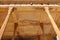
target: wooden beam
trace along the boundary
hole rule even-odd
[[[14,19],[15,23],[19,22],[18,21],[16,14],[14,11],[15,11],[15,7],[13,10],[12,16]]]
[[[49,8],[48,7],[44,7],[45,8],[45,11],[46,12],[51,22],[52,25],[53,27],[55,32],[55,31],[58,37],[60,38],[60,32],[54,20],[51,15],[49,11]],[[60,39],[59,40],[60,40]]]
[[[5,1],[1,0],[0,0],[0,4],[55,4],[60,3],[60,0],[56,0],[58,1],[54,0],[3,0]]]
[[[47,7],[45,6],[52,7],[60,7],[60,5],[54,5],[52,4],[48,5],[42,4],[44,5],[38,4],[32,4],[34,5],[27,4],[23,4],[19,5],[21,4],[17,4],[13,5],[15,4],[9,4],[11,5],[4,4],[6,5],[0,5],[0,7],[11,7],[9,6],[14,7],[24,7],[22,6],[27,7]]]
[[[13,36],[12,40],[15,40],[15,36],[17,27],[18,27],[18,23],[14,23],[14,29]]]
[[[12,16],[14,20],[14,29],[13,36],[12,40],[15,40],[16,28],[17,30],[18,24],[18,20],[16,16],[16,13],[14,12],[13,11]],[[12,10],[15,11],[15,8]]]
[[[9,7],[8,13],[1,27],[0,32],[0,40],[1,40],[2,36],[7,24],[9,19],[9,17],[12,11],[13,7]]]

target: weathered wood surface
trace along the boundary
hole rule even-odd
[[[27,36],[30,35],[30,36],[34,34],[34,35],[37,35],[37,34],[42,36],[41,40],[45,40],[43,39],[43,35],[45,37],[46,40],[50,39],[47,37],[48,35],[52,35],[52,37],[55,37],[56,34],[55,34],[54,30],[51,24],[50,21],[44,9],[40,7],[16,7],[16,9],[14,9],[13,14],[12,13],[10,17],[6,28],[4,33],[3,36],[11,36],[12,37],[13,36],[13,31],[14,31],[14,23],[16,23],[16,21],[18,22],[18,27],[16,31],[19,32],[19,35],[21,35],[21,36],[26,36],[27,35]],[[59,25],[60,26],[60,7],[59,8],[56,7],[56,8],[54,7],[54,8],[51,8],[49,9],[51,13],[52,16],[57,24],[59,28],[60,29]],[[8,8],[6,8],[4,7],[4,8],[0,8],[0,28],[7,14]],[[40,23],[43,23],[43,27],[40,25]],[[12,15],[15,14],[15,16]],[[46,35],[46,37],[44,35]],[[18,19],[16,20],[16,19]],[[22,33],[24,33],[22,34]],[[38,28],[39,28],[39,29]],[[16,34],[17,35],[17,34]],[[51,36],[50,37],[51,37]],[[47,38],[48,38],[48,39]]]
[[[0,4],[31,4],[29,3],[38,4],[45,4],[43,3],[52,4],[56,4],[60,3],[60,0],[0,0]]]

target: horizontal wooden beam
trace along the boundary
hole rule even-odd
[[[55,4],[60,3],[60,0],[55,1],[57,0],[3,0],[5,1],[1,0],[0,0],[0,4],[32,4],[30,3],[37,4],[45,4],[43,3],[50,4]]]
[[[25,6],[23,7],[28,6],[32,6],[39,7],[37,6],[42,7],[46,7],[44,6],[53,7],[60,7],[60,5],[55,5],[57,4],[53,5],[53,4],[48,5],[42,4],[44,5],[38,4],[32,4],[34,5],[26,4],[12,4],[8,5],[0,5],[0,7],[8,7],[13,6],[11,7],[16,7]]]

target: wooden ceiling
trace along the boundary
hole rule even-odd
[[[38,4],[46,4],[44,3],[49,4],[56,4],[60,3],[60,0],[0,0],[0,4],[31,4],[29,3]]]
[[[26,36],[30,35],[28,36],[35,35],[44,35],[42,34],[49,35],[56,35],[53,28],[47,15],[44,9],[45,8],[39,7],[15,7],[13,12],[12,12],[7,25],[5,30],[3,36],[13,36],[14,29],[15,25],[15,23],[18,23],[17,30],[15,31],[19,32],[19,35],[24,36],[28,35]],[[60,7],[52,7],[48,10],[50,10],[52,16],[56,23],[59,28],[60,29],[59,25],[60,27]],[[1,27],[6,16],[8,11],[8,7],[0,7],[0,27]],[[16,33],[16,35],[17,35],[17,34]]]

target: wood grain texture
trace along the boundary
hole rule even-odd
[[[45,4],[43,3],[51,4],[55,4],[60,3],[60,0],[0,0],[0,4],[31,4],[29,3],[38,4]]]
[[[54,38],[56,34],[51,24],[47,14],[46,13],[44,9],[45,8],[39,7],[16,7],[16,10],[15,8],[11,15],[9,19],[8,23],[5,30],[3,34],[3,37],[7,37],[8,36],[12,37],[13,36],[14,26],[14,22],[15,24],[17,20],[18,26],[16,32],[20,32],[19,33],[19,35],[22,36],[26,37],[27,36],[32,36],[39,35],[40,36],[40,40],[44,40],[45,39],[46,40],[50,40],[48,39],[53,40],[54,40]],[[49,9],[53,18],[57,24],[59,28],[60,29],[59,25],[60,27],[60,7],[52,7]],[[0,8],[0,28],[7,14],[8,8],[2,8],[4,7]],[[43,24],[43,29],[41,28],[42,26],[39,24],[42,23]],[[17,37],[17,33],[16,34]],[[51,36],[50,37],[50,35],[51,35]],[[44,36],[44,39],[43,38]],[[51,38],[48,38],[49,37]]]

